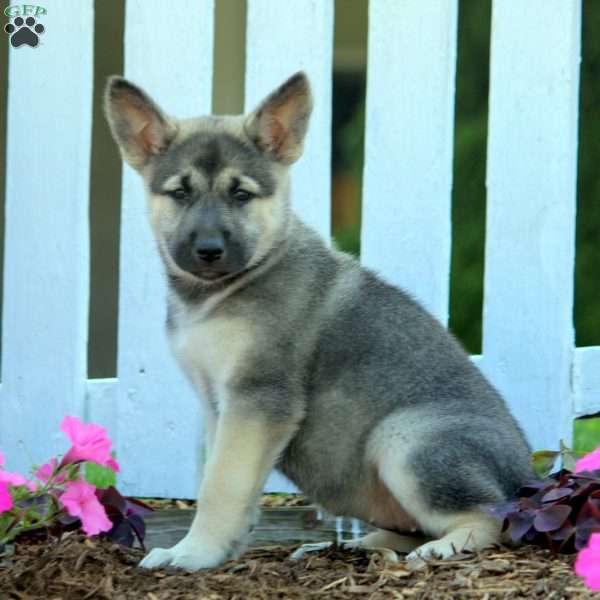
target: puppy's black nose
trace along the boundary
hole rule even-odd
[[[218,239],[206,239],[195,243],[194,251],[197,257],[204,262],[211,263],[218,261],[223,257],[224,251],[224,246],[222,241]]]

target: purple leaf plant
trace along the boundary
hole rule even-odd
[[[587,545],[591,535],[600,532],[600,452],[595,461],[588,456],[576,461],[573,453],[561,442],[561,450],[556,452],[544,451],[533,453],[533,466],[540,479],[529,482],[522,486],[509,502],[488,507],[488,512],[503,521],[503,530],[513,542],[524,542],[548,548],[554,553],[573,553],[582,549]],[[562,468],[556,472],[549,473],[558,458],[562,460]]]

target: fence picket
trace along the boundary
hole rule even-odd
[[[580,48],[580,3],[556,0],[502,1],[493,3],[488,154],[488,186],[483,353],[483,368],[507,398],[516,416],[526,429],[534,448],[556,448],[560,437],[571,440],[573,414],[570,377],[573,358],[573,326],[572,322],[577,140],[577,118]]]
[[[304,70],[309,76],[315,100],[311,121],[305,144],[304,156],[292,168],[292,197],[294,206],[303,219],[323,234],[328,239],[330,235],[331,107],[333,28],[333,0],[288,0],[284,2],[272,2],[268,0],[248,0],[247,11],[245,110],[252,110],[267,94],[297,71]]]
[[[409,291],[445,324],[448,318],[449,276],[451,241],[450,234],[454,94],[456,53],[457,4],[455,0],[440,3],[435,0],[372,0],[369,5],[369,27],[365,151],[361,246],[361,257],[364,264],[377,270],[387,279]]]
[[[123,464],[122,487],[125,493],[154,496],[194,497],[197,485],[194,477],[202,443],[202,431],[198,402],[170,354],[165,333],[165,284],[162,264],[159,259],[147,220],[142,181],[129,167],[124,167],[123,179],[119,313],[119,328],[117,416],[118,423],[117,450]],[[175,33],[168,23],[174,24],[173,6],[160,0],[128,0],[126,7],[125,42],[125,75],[146,89],[166,111],[179,117],[196,116],[210,112],[212,69],[214,4],[212,0],[180,0],[177,14],[186,16],[184,27],[179,27]]]
[[[576,416],[592,415],[600,412],[600,347],[576,348],[574,357],[573,374],[574,410]]]
[[[47,14],[37,18],[45,28],[37,47],[23,46],[9,51],[9,73],[3,337],[2,394],[0,405],[0,446],[7,453],[11,468],[28,471],[32,462],[40,463],[68,446],[57,426],[65,414],[82,416],[87,373],[87,319],[89,288],[89,244],[88,221],[89,167],[92,113],[93,55],[93,0],[81,0],[67,9],[57,0],[45,0]]]

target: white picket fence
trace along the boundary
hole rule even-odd
[[[195,493],[202,434],[198,402],[168,353],[163,327],[165,286],[147,223],[141,181],[128,167],[124,170],[121,245],[117,379],[87,380],[86,365],[89,288],[89,234],[88,211],[92,109],[93,79],[93,0],[46,0],[44,46],[11,50],[9,80],[5,272],[2,382],[0,394],[0,446],[8,455],[11,467],[22,469],[67,447],[56,427],[65,414],[79,415],[108,426],[123,468],[120,483],[125,492],[136,495],[190,497]],[[575,348],[572,318],[581,6],[579,0],[496,0],[493,5],[483,353],[474,359],[505,396],[535,448],[556,448],[559,438],[570,439],[573,417],[600,411],[600,347]],[[445,324],[448,318],[454,94],[458,0],[371,0],[369,11],[367,111],[362,243],[363,262],[415,294]],[[305,219],[327,236],[330,229],[330,148],[333,0],[247,0],[246,108],[252,108],[264,94],[300,68],[308,71],[317,101],[304,156],[293,172],[294,203]],[[214,0],[127,0],[124,74],[148,89],[169,112],[184,117],[210,112]],[[287,485],[281,479],[271,479],[271,489]]]

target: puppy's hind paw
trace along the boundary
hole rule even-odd
[[[304,544],[294,551],[289,557],[292,560],[299,560],[304,557],[308,554],[321,551],[330,548],[333,544],[333,542],[319,542],[317,543],[310,543]]]
[[[374,552],[380,555],[385,561],[393,563],[399,563],[400,561],[397,553],[393,550],[388,548],[382,547],[373,547],[368,549],[369,552]]]

